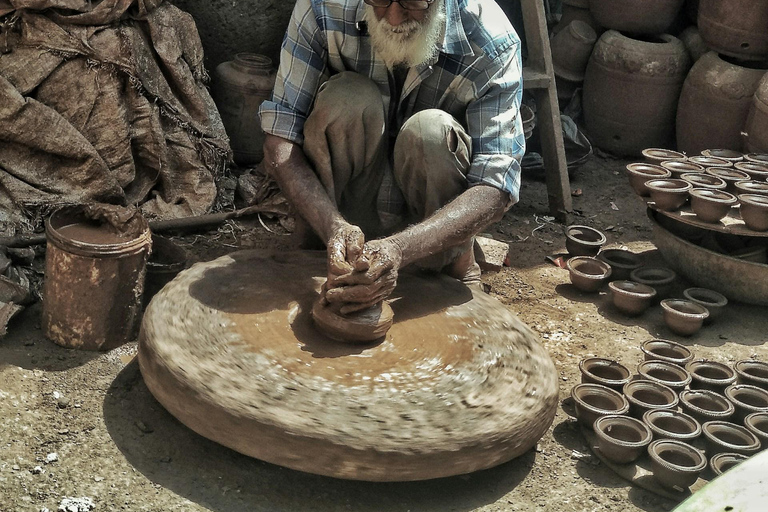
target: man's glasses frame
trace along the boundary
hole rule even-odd
[[[429,7],[435,0],[364,0],[365,3],[371,6],[379,8],[388,8],[393,3],[399,3],[403,9],[416,11],[427,10]]]

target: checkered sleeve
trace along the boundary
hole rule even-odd
[[[520,163],[525,151],[525,141],[521,119],[519,114],[522,96],[522,70],[519,43],[515,43],[504,50],[493,60],[496,65],[490,66],[474,80],[474,86],[478,92],[478,99],[468,105],[466,113],[468,133],[472,139],[473,158],[467,177],[470,186],[484,184],[504,190],[510,194],[510,206],[519,200],[520,178],[521,169]]]
[[[311,109],[319,85],[328,78],[327,61],[327,41],[314,13],[311,0],[297,0],[281,48],[280,63],[272,96],[260,106],[259,113],[263,131],[303,145],[303,127]]]

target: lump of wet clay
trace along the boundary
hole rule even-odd
[[[366,309],[348,314],[340,314],[338,305],[330,304],[320,299],[314,303],[311,313],[316,327],[330,338],[338,341],[350,343],[360,343],[373,341],[383,337],[393,324],[393,311],[387,302],[383,302]]]

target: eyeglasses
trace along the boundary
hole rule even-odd
[[[364,0],[365,3],[374,7],[383,8],[387,8],[394,2],[399,3],[402,8],[406,10],[412,10],[416,11],[428,9],[430,4],[431,4],[436,0]]]

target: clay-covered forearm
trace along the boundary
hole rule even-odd
[[[264,160],[265,170],[274,178],[289,201],[303,219],[307,221],[324,242],[327,242],[338,228],[345,223],[335,204],[317,177],[306,157],[301,146],[295,143],[277,136],[266,134],[264,146]]]
[[[501,219],[509,201],[509,195],[505,192],[487,185],[478,185],[468,189],[427,219],[389,237],[402,251],[402,267],[421,259],[465,242],[488,225]]]

